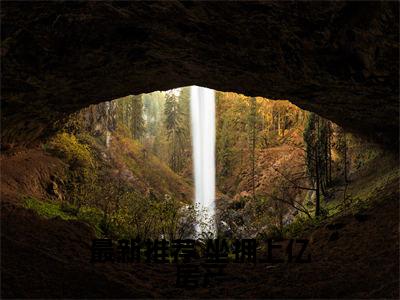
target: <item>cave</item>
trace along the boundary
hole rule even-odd
[[[229,284],[209,290],[183,292],[184,297],[329,297],[398,298],[398,197],[399,91],[399,2],[311,2],[248,1],[244,2],[188,2],[182,1],[156,2],[2,2],[1,23],[1,95],[2,203],[2,264],[2,295],[9,298],[52,297],[100,297],[104,298],[149,297],[176,298],[180,292],[171,286],[171,280],[158,275],[159,269],[138,270],[158,279],[161,287],[150,293],[144,281],[137,285],[126,282],[136,280],[139,275],[130,273],[125,265],[120,268],[106,267],[106,273],[85,263],[84,272],[79,273],[80,263],[69,261],[80,248],[79,259],[85,260],[93,234],[89,227],[76,221],[69,223],[59,218],[44,219],[19,204],[19,199],[24,192],[31,192],[33,196],[48,194],[58,197],[64,165],[55,158],[46,158],[41,149],[56,138],[60,129],[68,126],[71,115],[88,112],[88,107],[105,105],[114,99],[196,85],[216,90],[271,100],[285,100],[300,108],[336,124],[355,138],[360,145],[373,145],[383,158],[359,172],[364,181],[384,183],[377,190],[385,201],[376,206],[363,205],[362,210],[304,232],[310,241],[327,238],[326,247],[338,241],[348,263],[357,260],[357,271],[335,265],[335,255],[330,252],[317,252],[315,256],[323,261],[322,274],[314,290],[311,283],[305,289],[296,285],[296,274],[313,272],[311,267],[289,266],[284,275],[275,265],[267,268],[274,275],[269,284],[277,285],[269,291],[262,281],[261,268],[254,273],[244,269],[243,277],[233,276],[233,290],[229,293]],[[79,239],[86,241],[78,245],[73,241],[61,259],[55,252],[62,246],[54,246],[51,241],[63,239],[60,232],[72,240]],[[363,244],[368,240],[376,247],[385,236],[387,249],[377,254]],[[368,266],[381,263],[391,275],[387,279],[379,271],[369,271]],[[346,234],[358,236],[357,240],[349,246],[340,239]],[[17,270],[21,264],[36,271],[22,275]],[[335,268],[343,276],[330,285]],[[372,288],[359,278],[362,274],[374,282]],[[247,277],[254,281],[247,286],[236,286],[238,281],[246,281]],[[54,262],[54,270],[48,264],[41,270],[44,258]],[[28,285],[30,279],[41,276],[47,278]],[[85,282],[86,292],[79,294],[80,282]],[[42,248],[31,248],[31,243],[43,242]],[[282,283],[285,277],[290,281],[289,286]],[[245,292],[251,287],[259,292]],[[119,272],[128,272],[125,279]],[[232,206],[244,206],[239,201]],[[352,280],[356,288],[350,287]]]
[[[308,3],[251,2],[246,4],[234,3],[188,3],[184,2],[158,3],[61,3],[3,3],[2,24],[2,68],[3,122],[2,139],[4,144],[29,144],[49,133],[53,123],[69,113],[93,103],[111,100],[124,96],[191,85],[205,86],[216,90],[237,92],[251,96],[261,96],[271,99],[286,99],[303,108],[315,112],[356,132],[389,144],[396,143],[398,135],[398,25],[398,3]]]

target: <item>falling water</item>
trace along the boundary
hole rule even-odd
[[[205,215],[200,215],[198,219],[198,224],[196,231],[198,235],[204,232],[215,234],[215,156],[215,91],[210,89],[196,86],[191,86],[191,99],[190,103],[191,109],[192,136],[195,186],[195,202],[199,209],[205,213]]]

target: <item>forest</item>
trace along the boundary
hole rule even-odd
[[[399,180],[399,1],[182,1],[1,1],[0,244],[0,299],[212,299],[399,299]]]
[[[58,255],[79,269],[81,275],[97,281],[84,295],[108,295],[144,297],[176,297],[177,293],[199,297],[237,295],[251,298],[257,295],[290,296],[297,292],[307,297],[311,290],[288,285],[299,280],[296,273],[309,274],[300,280],[302,288],[311,278],[324,287],[323,277],[334,273],[338,266],[349,265],[348,259],[354,260],[354,255],[369,255],[370,248],[360,246],[373,242],[382,246],[380,240],[371,240],[365,230],[381,236],[391,231],[391,238],[385,241],[385,253],[394,249],[396,211],[393,207],[399,174],[394,164],[395,158],[379,145],[347,131],[333,122],[314,113],[303,110],[286,100],[273,100],[260,97],[251,97],[231,92],[212,91],[215,114],[215,174],[205,169],[205,176],[215,176],[215,194],[211,199],[214,206],[212,213],[198,201],[196,179],[193,116],[193,87],[187,87],[129,96],[89,106],[70,115],[55,125],[55,133],[33,150],[10,153],[2,157],[2,172],[8,175],[2,180],[2,196],[19,204],[4,204],[6,211],[14,211],[4,216],[8,237],[23,231],[21,243],[28,239],[36,249],[53,249],[55,261],[50,265],[46,257],[36,256],[36,260],[51,273],[54,264],[59,267]],[[193,289],[181,288],[176,284],[174,264],[149,265],[145,263],[125,264],[90,263],[91,243],[97,240],[111,240],[117,248],[120,241],[137,241],[143,247],[138,254],[146,257],[148,241],[173,241],[194,239],[196,255],[205,255],[209,250],[209,241],[222,241],[221,247],[236,249],[236,241],[255,240],[258,259],[271,255],[271,242],[278,243],[273,247],[285,247],[286,251],[281,264],[228,264],[222,281],[212,281],[210,286]],[[305,264],[293,263],[290,257],[299,251],[299,241],[307,241],[307,252],[303,255],[313,259]],[[27,271],[19,258],[6,267],[10,275],[22,278]],[[359,282],[359,290],[363,290],[363,279],[359,275],[364,265],[358,261],[355,268],[346,275]],[[396,277],[395,264],[388,261],[391,279]],[[15,295],[33,295],[28,285]],[[73,297],[81,286],[79,274],[76,281],[77,287],[70,290]],[[342,254],[345,247],[355,247],[350,254]],[[52,295],[61,295],[58,289],[50,288]],[[45,280],[53,287],[56,279],[49,278]],[[347,287],[340,277],[336,286]],[[326,295],[327,290],[318,288],[318,295]],[[99,279],[105,287],[102,291],[97,289]],[[22,221],[13,217],[16,212],[24,217]],[[169,259],[174,260],[174,253],[168,252]],[[233,251],[227,258],[235,260]],[[254,289],[249,290],[249,279]],[[340,288],[330,293],[340,293]],[[20,265],[17,272],[14,265]]]
[[[62,176],[53,176],[49,189],[51,197],[44,203],[34,197],[26,197],[25,205],[49,217],[55,214],[67,219],[84,220],[94,227],[98,237],[155,239],[164,237],[170,239],[193,237],[194,228],[203,212],[194,202],[193,162],[190,117],[190,86],[167,91],[125,97],[85,108],[69,117],[53,138],[43,145],[44,151],[61,159],[69,167]],[[215,95],[216,104],[216,173],[215,220],[217,227],[216,236],[223,238],[249,238],[264,239],[268,237],[283,238],[295,237],[306,229],[317,226],[326,219],[365,204],[364,199],[356,198],[352,191],[350,177],[361,167],[379,156],[380,149],[366,144],[334,123],[315,114],[300,109],[286,100],[275,100],[217,91]]]

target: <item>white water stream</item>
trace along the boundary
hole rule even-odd
[[[192,86],[190,100],[191,116],[194,169],[195,189],[195,204],[204,213],[198,217],[198,224],[196,228],[197,235],[204,233],[216,234],[215,215],[215,91],[211,89],[196,86]]]

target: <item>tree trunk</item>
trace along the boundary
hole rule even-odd
[[[327,129],[326,137],[324,142],[325,142],[324,149],[325,147],[325,162],[324,160],[325,166],[325,174],[324,178],[325,184],[325,188],[327,188],[329,184],[329,159],[328,148],[329,140],[328,142],[329,136],[329,130]],[[326,121],[326,125],[328,128],[328,125]]]
[[[320,132],[319,123],[319,119],[318,115],[316,119],[317,125],[317,137],[315,145],[315,162],[316,192],[316,206],[315,215],[316,217],[320,216],[320,168],[319,149],[318,150],[319,144]]]
[[[329,164],[328,179],[330,185],[332,182],[332,164],[331,141],[331,128],[329,123],[328,126],[328,156]]]
[[[347,165],[347,142],[346,133],[344,133],[344,176],[345,184],[349,183],[348,182],[348,176],[347,172],[348,174]]]
[[[253,200],[255,200],[255,156],[256,136],[256,109],[255,104],[256,106],[255,98],[253,98],[253,104],[252,102],[253,108],[253,113],[252,120],[253,118],[252,131],[252,186]]]
[[[316,188],[316,206],[315,215],[317,218],[320,214],[320,181],[319,170],[318,149],[316,149],[315,153],[315,162]]]
[[[278,111],[277,121],[278,129],[278,136],[281,136],[280,130],[281,131],[280,116],[280,111]]]

